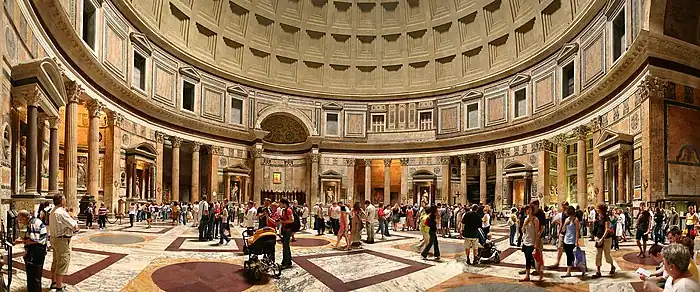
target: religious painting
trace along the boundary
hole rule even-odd
[[[641,180],[642,182],[641,175],[641,160],[636,160],[635,162],[634,160],[633,171],[633,177],[634,187],[637,188],[641,187]]]
[[[568,177],[569,179],[568,183],[569,189],[568,194],[569,196],[568,201],[571,203],[578,203],[577,196],[577,175],[572,175]]]
[[[281,184],[281,172],[273,172],[273,183],[276,184]]]

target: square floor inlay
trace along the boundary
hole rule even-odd
[[[293,257],[293,261],[325,285],[334,291],[350,291],[373,285],[407,275],[421,270],[430,267],[430,265],[370,250],[358,250],[343,253],[321,254],[297,257]]]
[[[197,237],[177,237],[166,249],[166,251],[177,251],[200,252],[237,252],[242,251],[244,244],[242,238],[232,238],[228,245],[218,245],[219,240],[207,241],[200,242]]]
[[[115,231],[126,232],[145,233],[152,234],[162,234],[166,233],[174,228],[173,226],[167,227],[169,226],[153,226],[150,228],[146,228],[146,226],[140,225],[136,225],[132,227],[127,226],[122,228],[116,229],[115,230]]]

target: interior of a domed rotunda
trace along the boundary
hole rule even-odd
[[[696,0],[3,0],[0,16],[0,134],[0,291],[634,291],[699,291],[695,238],[700,221],[695,208],[700,204],[700,2]]]

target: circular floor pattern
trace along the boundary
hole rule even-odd
[[[120,245],[121,244],[133,244],[143,242],[146,240],[142,237],[130,235],[122,235],[110,234],[108,235],[103,235],[91,237],[90,240],[91,241],[104,244]]]
[[[656,266],[660,264],[660,261],[656,261],[650,257],[648,256],[644,258],[641,258],[637,257],[638,252],[634,252],[632,253],[628,253],[624,255],[623,254],[623,259],[628,262],[640,265]]]
[[[544,288],[538,287],[525,284],[503,283],[485,283],[481,284],[471,284],[453,288],[446,290],[448,292],[464,292],[468,291],[471,292],[544,292],[547,290]]]
[[[186,262],[162,267],[155,271],[151,276],[154,283],[161,289],[167,291],[243,291],[252,287],[247,281],[244,275],[242,266],[232,264],[215,262]]]
[[[325,239],[315,238],[297,238],[295,242],[291,242],[290,244],[291,246],[304,247],[317,247],[324,246],[330,243],[330,241]]]

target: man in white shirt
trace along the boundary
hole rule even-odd
[[[198,227],[199,225],[199,220],[197,219],[201,218],[200,214],[199,213],[200,209],[199,208],[199,202],[195,202],[192,206],[193,220],[193,227]]]
[[[257,210],[255,207],[253,202],[249,202],[247,207],[248,209],[245,216],[245,227],[248,229],[253,228],[251,229],[255,229],[255,221],[257,218]]]
[[[53,259],[51,268],[52,278],[52,284],[49,290],[63,291],[63,277],[68,274],[71,256],[70,242],[73,234],[79,230],[78,224],[68,213],[65,209],[65,199],[63,195],[58,195],[53,198],[54,205],[56,206],[50,214],[50,223],[51,244],[53,247]]]
[[[199,241],[203,241],[208,239],[208,234],[210,234],[209,225],[209,206],[207,200],[206,202],[207,196],[202,194],[202,200],[199,205],[200,214],[201,214],[200,220],[199,231]]]
[[[309,209],[306,203],[304,203],[302,211],[302,219],[301,217],[302,222],[301,222],[303,226],[302,225],[303,230],[306,230],[307,228],[308,219],[309,215]]]
[[[366,223],[366,227],[365,229],[367,233],[367,238],[366,243],[370,244],[374,243],[374,232],[376,225],[378,221],[377,216],[377,211],[375,207],[371,203],[369,200],[366,200],[364,204],[365,204],[365,210],[367,214]]]
[[[318,231],[319,229],[318,223],[319,221],[318,215],[320,213],[318,212],[320,207],[319,208],[320,203],[316,203],[312,208],[313,220],[314,220],[313,225],[313,229]],[[317,233],[320,234],[320,232]]]
[[[329,211],[330,212],[331,222],[333,230],[334,235],[337,235],[340,227],[339,223],[341,212],[340,206],[338,206],[334,201]]]
[[[589,213],[588,216],[589,219],[588,220],[590,227],[590,241],[593,241],[594,239],[594,227],[595,223],[597,220],[595,208],[591,208]]]

